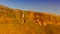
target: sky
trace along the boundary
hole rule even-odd
[[[59,14],[60,16],[60,1],[58,0],[0,0],[0,5],[2,5],[7,6],[11,8],[15,8],[23,10],[32,10],[38,12],[46,12],[50,13]]]

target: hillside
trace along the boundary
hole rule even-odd
[[[28,11],[16,9],[14,9],[4,6],[0,5],[0,34],[60,34],[60,16],[58,15],[45,13],[38,12]]]

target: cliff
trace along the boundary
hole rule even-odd
[[[26,18],[31,19],[29,20],[33,20],[33,22],[38,23],[41,25],[52,24],[59,25],[60,21],[60,16],[56,14],[51,14],[38,12],[28,11],[24,11],[25,14],[24,14]],[[28,21],[28,20],[27,19],[27,21]]]
[[[16,9],[14,9],[4,6],[0,5],[0,34],[60,34],[60,16],[55,14],[51,14],[38,12],[28,11]]]

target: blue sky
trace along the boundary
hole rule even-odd
[[[45,12],[58,14],[60,15],[60,1],[58,0],[0,0],[0,4],[3,5],[13,8],[17,8],[23,10],[32,10],[40,12]]]

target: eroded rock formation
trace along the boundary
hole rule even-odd
[[[47,13],[48,14],[44,13],[35,12],[25,11],[25,17],[27,18],[29,18],[25,21],[29,21],[27,20],[29,19],[30,20],[34,22],[35,23],[42,25],[50,24],[59,25],[60,23],[60,16],[55,14],[49,14]]]
[[[28,11],[16,9],[9,8],[4,6],[0,5],[0,34],[58,34],[56,33],[60,34],[60,30],[59,32],[60,28],[60,16],[58,15],[49,14],[47,13],[48,14],[39,12]]]

